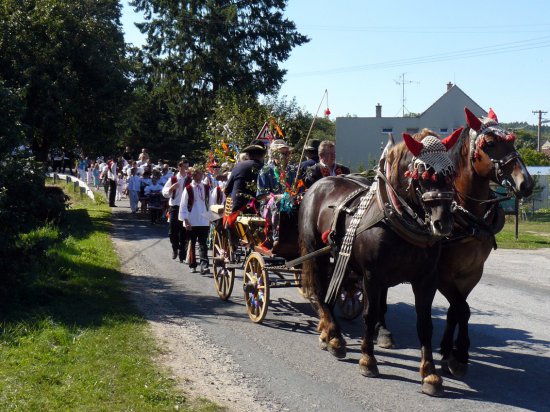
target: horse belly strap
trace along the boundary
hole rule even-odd
[[[335,301],[343,281],[344,276],[346,272],[350,257],[354,239],[355,239],[357,229],[365,213],[368,209],[377,190],[377,182],[372,184],[369,190],[360,200],[360,202],[349,224],[340,248],[336,263],[335,268],[330,281],[325,298],[325,303],[332,305]]]

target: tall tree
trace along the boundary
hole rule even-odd
[[[3,0],[0,4],[0,79],[4,80],[6,86],[15,90],[22,96],[24,106],[23,123],[27,126],[28,140],[37,157],[44,159],[52,146],[79,146],[87,151],[108,150],[115,146],[117,137],[115,126],[123,101],[122,97],[128,84],[125,74],[125,45],[120,23],[120,5],[118,0],[83,0],[76,2],[67,2],[63,0]]]
[[[205,121],[213,107],[214,97],[219,90],[229,88],[239,94],[253,97],[276,92],[280,87],[286,71],[278,65],[288,58],[293,48],[307,42],[308,38],[298,33],[294,23],[283,16],[287,0],[135,0],[130,3],[139,11],[143,12],[146,21],[138,26],[147,36],[147,43],[144,47],[144,72],[149,81],[148,91],[166,116],[159,128],[172,135],[172,140],[179,139],[179,150],[188,152],[203,148],[208,144],[200,138],[205,128]]]

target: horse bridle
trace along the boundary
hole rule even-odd
[[[504,173],[503,168],[510,163],[520,158],[520,154],[515,150],[509,153],[500,159],[495,159],[489,156],[489,159],[493,165],[492,171],[494,172],[495,182],[506,188],[507,190],[511,189],[515,193],[514,187]],[[501,138],[504,133],[502,129],[494,127],[495,124],[492,123],[481,128],[478,132],[477,130],[475,139],[470,139],[470,161],[474,172],[476,173],[474,160],[476,148],[481,137],[491,133],[495,134],[497,139]]]

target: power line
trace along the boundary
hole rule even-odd
[[[294,77],[318,75],[349,73],[347,72],[361,71],[399,67],[410,65],[438,62],[469,58],[521,51],[535,49],[539,48],[550,47],[550,36],[532,39],[476,48],[423,56],[405,59],[393,60],[382,62],[356,66],[350,66],[324,70],[297,73],[292,75]]]

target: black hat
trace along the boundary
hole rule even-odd
[[[265,153],[266,150],[265,146],[258,144],[252,144],[242,149],[241,153]]]
[[[304,150],[307,151],[317,151],[319,147],[321,142],[319,140],[315,139],[310,139],[304,147]]]

